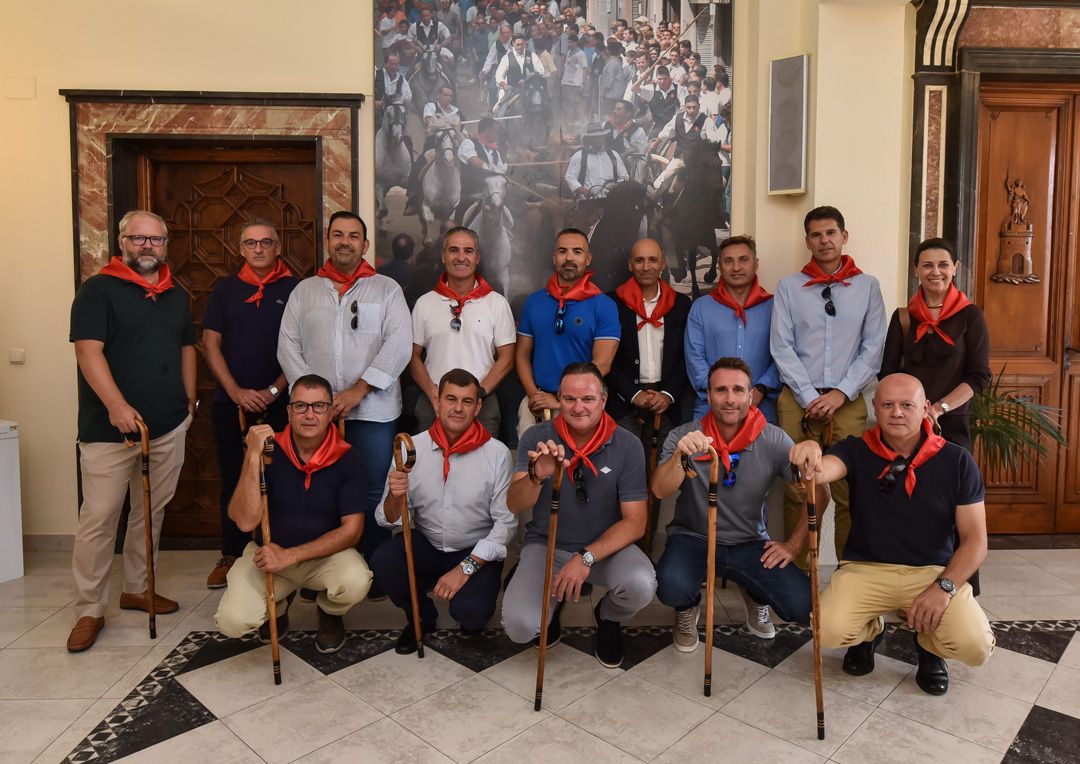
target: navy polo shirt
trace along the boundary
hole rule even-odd
[[[842,558],[851,561],[878,562],[913,566],[947,565],[954,553],[955,507],[980,502],[984,497],[983,480],[975,461],[965,449],[949,443],[916,470],[916,484],[911,497],[907,495],[902,474],[890,493],[880,490],[878,477],[890,462],[872,452],[861,437],[849,436],[832,447],[827,453],[838,458],[846,465],[852,525]]]
[[[557,335],[554,328],[559,302],[543,288],[529,296],[522,311],[517,334],[533,338],[532,370],[535,382],[540,389],[553,393],[558,390],[562,372],[568,364],[591,361],[593,356],[593,342],[598,339],[620,340],[621,330],[617,306],[607,295],[601,294],[582,301],[567,301],[563,332]]]
[[[221,349],[229,371],[241,388],[261,390],[270,386],[282,372],[276,356],[279,329],[285,307],[291,293],[300,281],[294,277],[286,277],[264,286],[263,297],[258,305],[246,302],[257,290],[256,286],[246,283],[234,275],[217,281],[209,298],[203,318],[203,328],[215,331],[222,335]],[[229,402],[230,398],[219,383],[215,388],[214,402]]]
[[[362,512],[366,509],[368,491],[363,460],[357,448],[350,448],[332,465],[312,473],[310,488],[305,489],[305,474],[296,468],[280,449],[275,449],[272,461],[266,473],[271,540],[280,546],[290,548],[310,542],[340,527],[342,517]]]

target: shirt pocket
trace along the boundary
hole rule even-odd
[[[355,330],[359,333],[364,334],[377,334],[381,333],[381,305],[373,303],[358,303],[355,304],[357,309],[355,314],[356,322]]]

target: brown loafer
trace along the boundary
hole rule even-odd
[[[227,575],[237,558],[234,556],[227,555],[220,558],[209,575],[207,581],[207,587],[211,589],[223,588],[227,586]]]
[[[146,591],[140,594],[122,593],[120,598],[119,607],[126,610],[140,610],[148,613]],[[172,613],[178,610],[178,603],[159,594],[155,593],[154,600],[155,610],[155,614],[165,614]]]
[[[85,616],[78,619],[67,640],[67,650],[74,653],[84,651],[94,645],[98,634],[104,625],[104,617],[97,618]]]

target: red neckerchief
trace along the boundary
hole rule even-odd
[[[937,319],[933,319],[924,300],[921,287],[909,302],[908,307],[909,312],[919,323],[916,329],[915,343],[919,342],[927,333],[937,333],[948,345],[955,345],[954,341],[940,328],[939,323],[954,315],[971,304],[970,300],[952,284],[944,299]]]
[[[343,296],[359,279],[376,275],[376,270],[362,257],[360,263],[351,275],[342,274],[334,265],[332,261],[328,261],[317,271],[316,276],[327,278],[334,282],[337,286],[339,296]]]
[[[113,257],[108,264],[101,269],[100,273],[133,283],[146,290],[146,299],[156,300],[157,296],[172,288],[174,283],[167,263],[163,263],[158,272],[158,282],[154,284],[149,283],[144,277],[132,269],[119,257]]]
[[[243,282],[257,287],[256,292],[244,301],[247,303],[255,302],[257,309],[263,297],[265,285],[275,282],[280,279],[292,276],[291,272],[281,258],[277,258],[273,267],[265,277],[260,278],[246,261],[237,274],[238,278]]]
[[[575,454],[570,460],[569,468],[571,472],[579,462],[588,467],[598,477],[598,470],[588,457],[599,450],[612,436],[616,428],[616,422],[610,415],[605,412],[596,431],[587,443],[579,449],[576,445],[576,441],[570,432],[566,421],[561,414],[555,417],[552,422],[557,433],[564,443]]]
[[[312,474],[317,471],[332,465],[342,457],[351,447],[339,434],[338,427],[331,423],[322,443],[310,459],[306,463],[301,463],[293,442],[291,425],[286,425],[284,431],[275,434],[275,441],[292,464],[299,470],[305,474],[305,490],[310,489]]]
[[[663,280],[658,281],[659,290],[659,297],[651,316],[647,315],[644,298],[640,286],[635,279],[632,277],[618,287],[615,291],[621,302],[641,319],[636,325],[639,330],[648,323],[660,329],[663,325],[662,317],[674,307],[676,300],[676,292]]]
[[[905,489],[910,499],[916,483],[915,470],[941,450],[946,442],[944,438],[934,433],[930,418],[925,418],[922,423],[922,428],[926,438],[916,453],[911,457],[906,471],[905,482]],[[862,438],[870,450],[876,455],[891,463],[900,456],[883,443],[881,438],[880,427],[876,426],[865,431]],[[887,465],[877,478],[880,479],[888,473],[890,465]]]
[[[819,284],[826,284],[839,283],[844,286],[850,286],[849,279],[863,272],[856,266],[853,259],[847,255],[842,255],[838,269],[832,274],[825,273],[815,259],[811,259],[800,271],[812,278],[802,285],[807,287]]]
[[[464,295],[458,295],[449,287],[447,274],[443,273],[436,282],[433,291],[440,295],[455,301],[455,308],[459,311],[469,300],[476,301],[494,291],[489,283],[480,275],[476,275],[476,284],[471,291]]]
[[[558,301],[559,308],[564,308],[566,301],[582,301],[603,293],[598,287],[591,283],[592,271],[586,271],[581,280],[564,291],[558,280],[557,274],[553,274],[549,279],[546,285],[546,291]]]
[[[709,293],[711,297],[721,304],[729,308],[735,312],[737,318],[741,319],[745,328],[747,324],[746,309],[773,298],[773,295],[769,293],[759,285],[758,278],[755,276],[744,305],[740,305],[727,290],[722,278],[713,290]]]
[[[428,431],[434,443],[440,447],[443,457],[443,474],[444,482],[447,478],[450,470],[450,456],[454,454],[467,453],[483,446],[492,436],[488,431],[478,420],[474,420],[470,426],[451,447],[440,421],[437,419]]]
[[[731,465],[731,454],[740,452],[752,443],[764,431],[766,424],[766,419],[757,407],[751,406],[743,423],[729,444],[721,435],[715,417],[711,411],[707,412],[700,421],[703,433],[712,439],[712,445],[717,451],[726,473],[730,471]],[[711,458],[707,452],[703,456],[695,457],[695,461],[705,461]]]

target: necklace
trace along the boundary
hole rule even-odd
[[[927,305],[926,307],[930,309],[935,309],[943,307],[943,303],[938,305]]]

